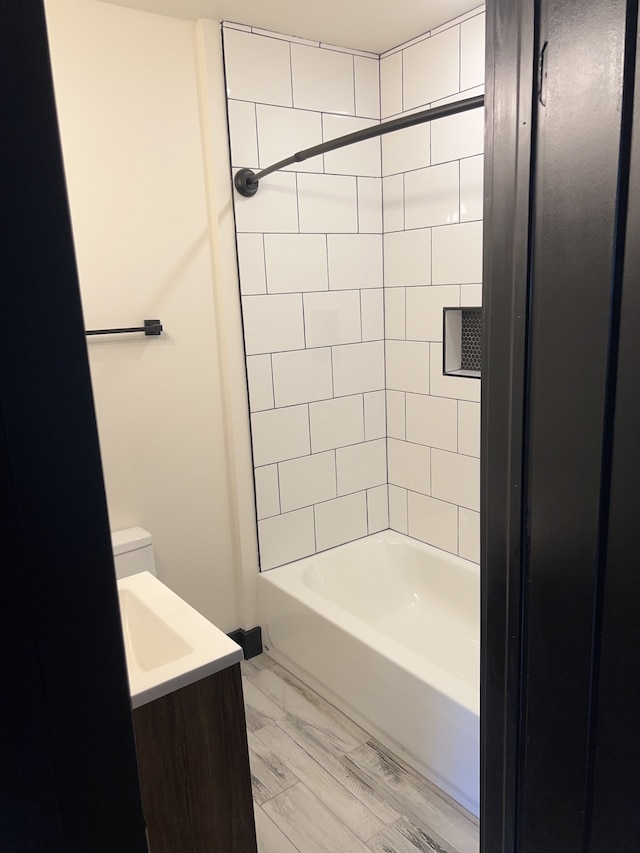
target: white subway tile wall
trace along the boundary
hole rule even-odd
[[[324,154],[270,175],[254,198],[234,197],[255,471],[261,568],[265,570],[389,527],[474,561],[479,560],[480,383],[474,379],[442,375],[442,308],[481,305],[483,181],[483,110],[475,110]],[[272,33],[223,28],[232,168],[263,168],[292,153],[392,117],[483,92],[484,69],[484,9],[480,8],[392,50],[381,58]]]
[[[385,298],[385,319],[389,505],[389,527],[471,560],[479,561],[480,382],[476,379],[443,375],[443,307],[481,306],[484,111],[476,110],[382,137]],[[485,10],[481,7],[382,57],[380,65],[383,118],[483,93]]]

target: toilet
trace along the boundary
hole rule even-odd
[[[153,548],[152,534],[140,527],[134,527],[111,532],[112,548],[117,579],[122,579],[143,572],[148,572],[155,576],[156,572]]]

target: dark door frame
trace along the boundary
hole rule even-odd
[[[146,853],[147,848],[138,781],[125,660],[71,226],[56,115],[42,0],[10,0],[0,5],[0,317],[0,627],[3,684],[0,705],[0,777],[1,783],[0,849],[9,853]]]
[[[517,757],[519,737],[520,707],[522,569],[526,547],[524,513],[526,392],[532,163],[534,140],[534,58],[537,53],[534,4],[510,0],[489,0],[487,7],[485,123],[485,168],[481,488],[481,597],[482,619],[481,646],[481,850],[485,853],[512,853],[516,838]]]
[[[482,480],[482,537],[481,836],[483,853],[536,853],[549,850],[576,853],[639,849],[640,825],[630,791],[637,791],[637,769],[640,757],[638,707],[629,705],[640,668],[638,617],[624,601],[638,591],[638,579],[629,580],[632,537],[627,527],[640,512],[638,490],[637,411],[632,376],[637,374],[637,266],[634,254],[637,232],[626,229],[629,183],[638,18],[637,0],[535,0],[489,0],[487,20],[487,92]],[[620,322],[625,329],[624,398],[617,394]]]

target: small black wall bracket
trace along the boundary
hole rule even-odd
[[[243,168],[236,173],[234,180],[235,187],[240,194],[246,197],[250,197],[256,194],[259,184],[259,182],[255,180],[255,172],[248,168]]]
[[[238,629],[229,633],[228,636],[243,649],[244,659],[247,660],[262,653],[263,647],[261,629],[260,625],[247,630],[243,629]]]
[[[163,327],[159,319],[155,319],[148,320],[144,320],[144,331],[146,336],[161,336],[163,329]]]

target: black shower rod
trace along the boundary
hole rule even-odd
[[[234,181],[237,191],[248,198],[256,194],[260,180],[270,174],[294,163],[302,162],[312,157],[375,137],[430,121],[454,115],[484,106],[484,96],[480,95],[452,103],[432,108],[393,119],[371,127],[356,131],[296,153],[256,173],[247,167],[237,171]]]

